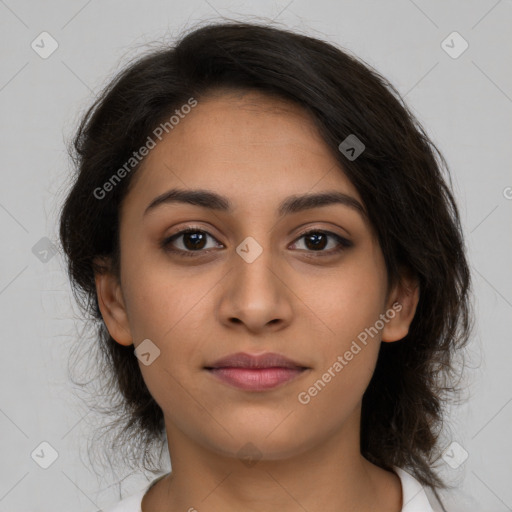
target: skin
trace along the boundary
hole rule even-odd
[[[163,411],[173,472],[148,490],[142,502],[142,512],[206,511],[320,511],[399,512],[402,507],[402,490],[398,476],[367,461],[359,452],[361,400],[375,368],[380,343],[401,340],[408,332],[419,298],[417,282],[409,278],[389,289],[383,255],[370,225],[355,211],[344,205],[330,205],[277,218],[277,205],[289,195],[336,190],[363,201],[315,129],[312,121],[300,107],[256,92],[238,93],[222,92],[203,99],[147,156],[120,211],[121,257],[121,282],[109,273],[95,276],[101,312],[110,334],[119,344],[136,346],[148,338],[160,349],[160,355],[150,365],[138,364],[149,390]],[[267,392],[247,392],[223,383],[203,369],[205,365],[240,350],[250,353],[277,352],[311,368],[295,379]],[[312,386],[364,330],[375,323],[396,301],[403,307],[306,406],[298,401],[297,395]],[[174,187],[182,189],[204,188],[226,196],[235,206],[232,214],[179,203],[162,205],[143,216],[144,210],[155,197]],[[201,256],[181,257],[159,247],[159,241],[181,230],[191,224],[209,233]],[[317,251],[300,232],[306,228],[330,231],[350,240],[354,246],[332,253],[339,244],[331,238]],[[264,250],[251,264],[237,254],[236,247],[250,235]],[[237,453],[249,442],[258,450],[257,462],[248,466]],[[174,248],[193,251],[193,244],[183,236],[174,241]]]

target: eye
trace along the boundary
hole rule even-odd
[[[193,226],[188,226],[187,228],[178,232],[171,236],[164,239],[160,244],[165,251],[189,257],[201,256],[202,254],[210,252],[211,248],[207,249],[205,245],[208,238],[216,240],[211,234],[204,230]],[[352,242],[332,232],[316,229],[311,230],[301,233],[293,245],[297,245],[297,240],[305,239],[306,251],[320,253],[319,256],[326,256],[338,253],[352,246]],[[334,240],[335,244],[335,248],[328,251],[324,250],[328,243],[329,239]],[[177,248],[173,245],[175,241],[182,239],[181,242],[182,248]]]
[[[165,250],[172,253],[177,253],[178,255],[191,256],[196,256],[198,255],[193,253],[203,252],[210,252],[208,251],[204,251],[205,245],[205,241],[209,237],[215,240],[211,234],[199,228],[188,226],[187,228],[165,239],[161,243],[161,247]],[[183,236],[183,240],[182,242],[184,249],[169,248],[175,240],[182,238]]]
[[[311,229],[300,234],[297,240],[305,239],[305,245],[307,249],[314,249],[307,252],[320,252],[319,256],[326,256],[336,254],[353,245],[352,242],[332,232],[316,229]],[[328,251],[323,250],[328,244],[329,239],[333,240],[337,243],[337,247]]]

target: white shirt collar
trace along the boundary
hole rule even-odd
[[[403,503],[401,512],[434,512],[423,487],[412,475],[401,468],[394,466],[394,470],[400,478],[402,486],[402,499]]]
[[[395,466],[393,469],[400,478],[402,489],[402,501],[403,503],[401,512],[435,512],[432,507],[422,486],[411,474],[400,468]],[[111,508],[107,508],[105,512],[140,512],[142,499],[148,489],[160,479],[167,475],[162,475],[151,482],[141,490],[119,502]]]

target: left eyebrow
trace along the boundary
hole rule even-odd
[[[327,191],[322,193],[298,195],[293,195],[286,198],[281,202],[278,208],[278,216],[281,217],[291,214],[334,204],[340,204],[350,208],[355,211],[366,221],[367,219],[367,214],[363,206],[356,198],[338,191]],[[233,206],[229,199],[214,192],[202,189],[183,190],[181,189],[171,189],[152,200],[145,210],[143,215],[163,204],[178,203],[189,204],[218,211],[229,213],[233,213]]]

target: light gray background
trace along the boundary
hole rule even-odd
[[[126,60],[144,50],[144,43],[176,35],[198,21],[225,17],[248,20],[263,17],[343,46],[379,70],[397,87],[449,162],[462,217],[474,279],[476,323],[469,350],[468,403],[450,410],[449,421],[453,436],[444,443],[457,442],[469,455],[455,470],[445,463],[442,470],[448,481],[460,485],[461,496],[450,510],[489,512],[512,510],[512,393],[510,363],[512,356],[512,279],[511,275],[512,153],[512,1],[362,1],[292,0],[255,2],[218,0],[170,1],[47,1],[0,0],[0,29],[2,64],[0,68],[0,103],[2,111],[0,213],[0,309],[2,332],[0,367],[0,512],[95,511],[146,485],[145,475],[120,475],[117,482],[96,477],[84,457],[85,440],[91,433],[87,413],[77,399],[67,376],[67,361],[79,324],[60,253],[44,262],[33,253],[33,247],[44,237],[57,242],[57,214],[66,190],[71,166],[63,142],[69,139],[83,110]],[[30,46],[43,30],[49,32],[60,46],[51,56],[44,60]],[[58,458],[47,470],[39,466],[30,455],[45,440],[58,452]],[[455,30],[470,44],[466,52],[454,59],[442,47],[443,40]]]

